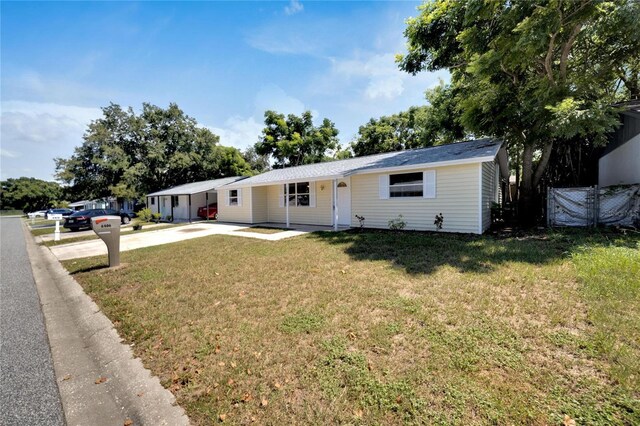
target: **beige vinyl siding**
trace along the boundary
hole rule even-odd
[[[436,170],[436,198],[417,197],[380,199],[379,190],[379,176],[384,173],[376,173],[356,175],[351,176],[351,188],[352,210],[351,226],[356,227],[360,225],[354,215],[365,216],[365,227],[388,228],[388,221],[402,214],[408,230],[435,230],[434,220],[437,214],[442,213],[444,218],[442,231],[448,232],[479,233],[479,164],[448,166],[430,169],[403,170],[402,173],[416,172],[426,170]]]
[[[482,230],[483,232],[489,228],[491,224],[491,204],[496,201],[496,162],[486,162],[482,164]]]
[[[329,226],[333,224],[332,213],[332,192],[333,184],[331,180],[315,182],[315,192],[316,202],[315,207],[306,207],[289,206],[289,218],[291,224],[299,224],[324,225]],[[280,207],[279,198],[281,192],[280,185],[267,186],[268,196],[268,221],[278,223],[286,223],[286,212],[285,207]]]
[[[250,189],[252,194],[251,198],[252,210],[252,223],[260,223],[269,221],[268,216],[268,187],[261,186],[263,187],[254,187]]]
[[[218,192],[218,220],[224,222],[247,223],[252,223],[251,194],[251,188],[247,187],[242,188],[236,188],[243,193],[241,193],[242,201],[242,205],[227,205],[228,195],[229,190],[225,189]]]

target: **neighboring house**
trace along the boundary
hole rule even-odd
[[[491,204],[499,199],[499,171],[497,156],[502,142],[489,139],[472,141],[427,148],[380,154],[349,159],[274,170],[226,185],[217,190],[222,198],[218,204],[218,219],[222,221],[254,224],[258,223],[307,224],[313,225],[357,227],[359,222],[355,215],[364,216],[364,227],[389,228],[389,221],[402,215],[408,230],[435,230],[434,219],[440,212],[444,218],[442,231],[481,234],[491,225]]]
[[[601,187],[617,185],[623,185],[636,184],[640,183],[640,101],[632,101],[624,105],[625,109],[621,114],[622,125],[617,129],[612,138],[604,153],[599,160],[598,169],[599,169],[598,180],[598,185]]]
[[[191,221],[192,218],[196,218],[198,208],[218,201],[218,188],[224,185],[238,181],[245,177],[231,177],[219,179],[192,183],[182,185],[152,193],[147,195],[147,207],[151,209],[152,213],[159,213],[164,220],[169,216],[176,221]]]
[[[69,204],[69,208],[75,211],[83,210],[96,209],[100,209],[109,208],[109,203],[104,200],[84,200],[75,202]]]
[[[113,197],[106,198],[108,199],[85,200],[74,202],[69,204],[69,208],[76,211],[80,210],[97,209],[113,209],[118,211],[123,210],[129,212],[134,211],[135,204],[135,200],[127,200],[119,201]]]

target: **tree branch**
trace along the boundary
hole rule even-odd
[[[563,46],[560,60],[560,78],[563,82],[566,78],[566,74],[567,64],[568,57],[575,41],[582,28],[582,23],[577,23],[573,28],[569,37],[567,41]]]
[[[544,64],[547,76],[547,77],[551,83],[554,83],[554,80],[552,66],[553,53],[555,48],[555,40],[557,33],[552,34],[550,39],[547,53],[545,59]]]

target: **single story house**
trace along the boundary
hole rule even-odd
[[[82,201],[77,201],[69,204],[69,208],[75,211],[94,209],[101,209],[110,208],[108,202],[104,200],[80,200]]]
[[[622,125],[613,133],[611,141],[606,148],[598,163],[598,185],[601,187],[617,185],[628,185],[640,183],[640,100],[629,102],[623,105],[624,109],[621,113],[621,117]]]
[[[105,199],[85,200],[74,202],[69,204],[69,208],[76,211],[94,209],[113,209],[118,211],[123,210],[128,212],[133,211],[136,203],[134,200],[125,200],[119,201],[114,197],[110,197]]]
[[[481,234],[491,225],[491,203],[499,201],[499,184],[500,180],[498,158],[502,142],[491,139],[481,139],[471,141],[426,148],[380,154],[274,170],[228,184],[217,190],[223,198],[218,204],[218,217],[219,221],[254,224],[263,223],[302,224],[341,227],[359,227],[359,221],[356,215],[364,217],[364,227],[389,228],[389,221],[401,217],[408,230],[436,230],[435,215],[443,214],[442,231]]]
[[[164,220],[169,216],[175,221],[191,221],[192,218],[196,218],[198,208],[214,203],[218,201],[217,191],[219,187],[245,178],[238,176],[185,184],[148,194],[146,197],[147,203],[147,207],[154,213],[159,213]]]

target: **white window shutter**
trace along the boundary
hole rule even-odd
[[[278,196],[279,200],[279,206],[280,208],[284,208],[285,206],[285,200],[284,185],[280,185],[279,188],[279,192]]]
[[[237,200],[238,206],[242,206],[242,196],[243,188],[238,188],[237,193]]]
[[[309,206],[312,207],[316,207],[316,182],[309,182]]]
[[[436,170],[428,170],[423,172],[423,198],[436,198]]]
[[[230,190],[226,190],[225,202],[225,206],[229,206],[230,204],[230,196],[231,192]]]
[[[379,176],[379,198],[382,199],[389,199],[389,175],[384,174]]]

